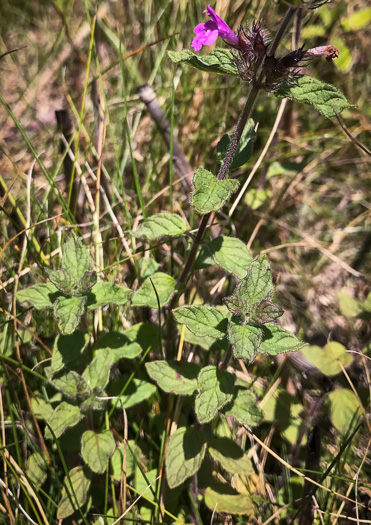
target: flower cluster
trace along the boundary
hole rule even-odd
[[[191,43],[195,51],[201,50],[203,45],[212,45],[219,36],[233,49],[234,56],[240,78],[245,81],[255,83],[268,90],[276,89],[284,80],[293,81],[295,75],[300,72],[300,68],[313,58],[322,54],[330,61],[336,59],[339,55],[338,49],[332,45],[327,45],[305,50],[303,46],[279,58],[269,54],[270,37],[260,21],[254,21],[250,27],[245,27],[240,26],[236,35],[228,26],[215,12],[209,5],[205,12],[209,15],[210,20],[195,27],[194,31],[196,35]]]

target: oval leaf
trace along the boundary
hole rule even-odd
[[[160,388],[169,393],[174,393],[178,395],[192,395],[197,388],[197,377],[200,371],[200,367],[193,363],[173,361],[155,361],[146,363],[146,368],[149,375],[158,384]]]
[[[330,342],[323,348],[316,346],[308,346],[302,349],[302,353],[307,360],[309,361],[324,374],[328,376],[333,376],[341,372],[342,370],[340,363],[346,368],[353,360],[352,356],[348,354],[345,347],[339,343],[335,342]]]
[[[66,335],[71,334],[75,331],[85,310],[86,297],[67,297],[59,296],[56,301],[53,308],[54,314],[58,321],[58,326],[61,333]]]
[[[257,355],[262,339],[262,332],[260,328],[250,325],[239,324],[235,322],[230,322],[228,329],[228,335],[230,343],[233,347],[233,353],[235,358],[246,360],[250,362],[253,362]]]
[[[234,376],[227,372],[219,370],[216,366],[207,366],[202,369],[198,377],[198,388],[199,392],[195,401],[195,409],[197,417],[200,423],[208,423],[214,418],[219,409],[231,400],[233,396]]]
[[[61,402],[56,408],[48,419],[48,423],[52,429],[54,433],[56,438],[60,437],[66,429],[74,426],[83,418],[83,414],[81,414],[79,407],[70,404],[65,402]],[[45,430],[45,436],[47,439],[51,439],[52,435],[48,427]]]
[[[240,281],[234,292],[237,296],[241,297],[247,301],[250,305],[261,301],[265,299],[271,299],[274,293],[274,289],[270,267],[268,259],[264,254],[251,263],[248,269],[246,277]]]
[[[167,274],[160,272],[158,272],[147,278],[142,285],[134,294],[132,302],[133,306],[147,306],[158,309],[158,306],[162,307],[168,303],[172,296],[175,290],[175,282],[174,278]]]
[[[223,236],[212,240],[208,245],[212,253],[215,262],[226,271],[235,275],[240,279],[246,276],[247,270],[253,259],[244,243],[240,240],[236,238]]]
[[[328,399],[330,404],[330,418],[333,425],[337,430],[343,434],[346,434],[356,422],[356,416],[359,411],[359,404],[357,398],[351,390],[347,389],[338,389],[329,393]]]
[[[258,352],[270,354],[271,355],[276,355],[282,353],[299,350],[307,344],[297,339],[295,335],[277,325],[268,323],[261,326],[261,328],[263,335],[263,339]]]
[[[233,474],[240,474],[249,475],[254,473],[251,461],[247,455],[233,440],[225,437],[221,437],[213,440],[210,444],[208,450],[211,456],[217,461],[218,461],[225,470]]]
[[[205,494],[205,503],[209,508],[217,513],[221,512],[231,514],[237,514],[241,515],[246,514],[252,514],[254,511],[254,506],[248,494],[239,494],[227,484],[217,483],[213,482],[212,487],[207,487]]]
[[[199,168],[196,172],[193,178],[193,182],[195,189],[192,195],[192,204],[196,210],[200,215],[220,210],[232,193],[236,191],[239,184],[237,180],[231,179],[227,179],[219,181],[217,179],[212,173],[203,168]]]
[[[166,468],[167,480],[170,488],[178,487],[188,478],[197,472],[200,468],[205,455],[207,442],[206,437],[201,429],[197,429],[193,427],[187,428],[181,427],[174,432],[169,441],[165,462]]]
[[[232,53],[228,50],[218,48],[205,55],[196,55],[192,50],[172,51],[168,51],[168,55],[171,61],[176,64],[183,62],[195,68],[200,70],[214,73],[236,75],[238,74]]]
[[[91,481],[90,476],[86,469],[80,466],[79,466],[69,471],[69,480],[66,476],[64,483],[61,499],[58,506],[57,515],[57,519],[63,519],[73,514],[79,508],[86,503]],[[70,488],[72,483],[72,489]]]
[[[160,213],[144,220],[139,229],[132,233],[133,237],[145,238],[150,240],[154,240],[166,236],[175,236],[180,235],[186,232],[186,223],[179,215],[172,213]]]
[[[108,304],[123,305],[127,303],[131,295],[132,291],[128,288],[111,283],[107,282],[97,282],[90,291],[88,295],[87,304],[87,309],[96,309],[100,307]]]
[[[295,79],[295,84],[291,84],[284,82],[274,93],[277,98],[288,98],[297,102],[302,102],[314,107],[325,117],[330,118],[335,116],[347,108],[354,107],[338,89],[331,85],[322,82],[312,77],[305,75],[298,75]]]
[[[238,389],[236,396],[231,403],[226,406],[224,410],[225,415],[233,417],[241,424],[245,424],[251,426],[257,426],[263,420],[263,412],[257,403],[257,401],[253,393],[246,389]]]
[[[226,315],[215,307],[205,306],[183,306],[173,310],[172,312],[176,320],[180,324],[185,324],[188,329],[197,336],[202,337],[209,336],[218,339],[220,339],[224,337],[227,331],[228,319]]]
[[[24,289],[17,292],[16,297],[19,302],[29,302],[34,308],[39,309],[52,308],[54,303],[60,294],[60,293],[54,284],[50,283],[44,284],[38,284]]]
[[[82,243],[73,232],[72,232],[68,240],[64,245],[62,249],[62,265],[71,276],[77,281],[87,272],[93,270],[90,254]]]
[[[116,444],[111,431],[108,430],[101,433],[96,433],[90,430],[83,433],[81,440],[81,453],[84,460],[94,473],[102,474],[106,469],[108,461],[114,453],[116,448]]]

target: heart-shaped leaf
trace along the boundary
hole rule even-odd
[[[239,184],[237,180],[229,179],[218,181],[216,177],[210,172],[203,168],[199,168],[196,172],[193,178],[193,182],[195,189],[192,195],[192,204],[198,213],[202,215],[221,209],[232,193],[236,191]]]

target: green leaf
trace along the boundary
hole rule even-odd
[[[131,289],[122,286],[107,282],[97,282],[90,291],[88,295],[87,302],[87,309],[95,309],[99,308],[108,304],[123,305],[127,303],[132,293]]]
[[[318,346],[310,346],[304,347],[301,351],[304,357],[323,373],[328,376],[332,376],[336,375],[342,371],[340,364],[341,363],[345,369],[353,360],[352,356],[348,354],[345,347],[339,343],[335,342],[330,342],[322,348]]]
[[[70,404],[65,402],[61,402],[57,407],[50,416],[47,421],[55,435],[57,439],[63,434],[66,429],[74,426],[83,418],[83,414],[81,414],[79,407]],[[45,436],[47,439],[51,439],[52,435],[48,427],[45,430]]]
[[[73,514],[79,508],[86,503],[91,481],[91,477],[86,468],[79,466],[69,471],[69,481],[66,476],[64,483],[61,499],[58,506],[57,515],[57,519],[64,519]],[[71,485],[72,483],[73,490],[71,490]]]
[[[52,371],[51,367],[43,369],[45,373],[54,387],[68,397],[75,399],[78,394],[88,393],[89,389],[88,386],[81,376],[76,372],[72,370],[60,373],[56,377],[51,377]],[[50,373],[47,371],[50,370]]]
[[[47,283],[45,284],[38,284],[24,289],[17,292],[16,297],[19,302],[28,302],[35,308],[41,310],[47,308],[52,308],[54,303],[60,294],[57,288],[51,283]]]
[[[241,297],[238,297],[237,295],[233,295],[223,299],[224,302],[230,312],[238,316],[242,316],[247,314],[249,311],[249,306],[246,300]]]
[[[184,339],[187,343],[188,342],[193,345],[198,345],[202,348],[207,351],[213,352],[218,350],[219,351],[226,351],[230,345],[226,336],[222,339],[219,339],[208,336],[203,336],[201,337],[197,336],[193,333],[186,327]],[[183,329],[179,328],[179,332]]]
[[[234,292],[234,294],[246,300],[249,305],[263,300],[272,298],[274,291],[269,261],[265,255],[262,255],[251,263],[248,269],[247,276],[240,281]]]
[[[185,233],[187,228],[185,221],[178,215],[174,213],[169,213],[165,212],[154,215],[144,220],[139,229],[132,233],[133,237],[145,238],[150,240],[154,240],[166,236],[177,236]]]
[[[297,339],[295,335],[277,325],[268,323],[261,326],[263,334],[263,339],[258,352],[270,354],[271,355],[276,355],[282,353],[299,350],[307,344]]]
[[[358,31],[363,28],[369,25],[371,21],[371,7],[367,7],[353,12],[350,16],[342,18],[340,22],[343,28],[346,32],[351,31]]]
[[[73,232],[72,232],[68,240],[64,245],[62,251],[62,267],[77,281],[81,279],[86,272],[93,270],[91,256],[85,247]]]
[[[99,433],[90,430],[83,433],[81,440],[81,454],[86,464],[90,467],[93,472],[100,474],[104,473],[107,467],[108,461],[114,453],[116,448],[116,444],[111,431],[109,430]]]
[[[142,351],[142,347],[136,342],[132,342],[125,334],[113,331],[106,334],[99,338],[98,343],[96,349],[104,352],[112,357],[112,364],[118,361],[123,358],[128,359],[133,359],[137,357]]]
[[[234,515],[237,514],[241,515],[245,514],[249,515],[254,513],[254,506],[248,494],[239,494],[227,484],[218,482],[213,482],[211,487],[207,487],[205,493],[205,503],[209,508],[217,513],[226,513]]]
[[[41,487],[47,478],[48,466],[46,455],[38,452],[31,454],[28,458],[27,463],[26,474],[28,478],[37,488]]]
[[[72,295],[72,294],[77,283],[76,279],[66,270],[66,269],[62,268],[57,270],[50,270],[52,269],[47,270],[48,276],[53,285],[60,291],[64,294],[68,295]]]
[[[110,374],[110,370],[114,362],[115,356],[108,352],[100,351],[96,355],[91,362],[87,367],[84,372],[82,376],[88,385],[90,389],[92,389],[97,386],[104,389],[108,382]]]
[[[263,324],[274,320],[279,317],[283,315],[284,310],[277,305],[266,299],[258,303],[255,303],[251,306],[249,314],[249,319],[251,323]]]
[[[220,210],[228,199],[230,198],[231,194],[237,190],[239,183],[237,180],[231,179],[227,179],[219,181],[217,179],[212,173],[203,168],[198,168],[193,178],[193,182],[195,189],[192,195],[192,204],[196,210],[201,215]]]
[[[176,430],[169,440],[165,462],[168,485],[172,488],[179,486],[188,478],[195,474],[199,470],[205,455],[207,442],[206,437],[202,430],[194,427],[185,428],[181,427]]]
[[[295,80],[295,84],[291,84],[284,82],[274,93],[277,98],[288,98],[297,102],[302,102],[314,107],[325,117],[330,118],[335,116],[347,108],[354,107],[338,89],[331,85],[322,82],[306,75],[298,75]]]
[[[124,394],[119,395],[128,379],[125,377],[114,380],[111,381],[108,388],[108,392],[110,396],[119,396],[121,403],[118,403],[116,399],[115,399],[110,402],[120,410],[122,404],[125,409],[128,409],[142,402],[151,398],[155,394],[157,390],[156,386],[149,382],[138,379],[132,379],[126,388]]]
[[[86,297],[68,297],[59,296],[53,306],[54,315],[58,321],[58,326],[61,333],[65,335],[72,334],[76,329],[85,310]]]
[[[138,290],[134,294],[132,302],[133,306],[148,306],[157,309],[158,307],[157,295],[161,307],[167,304],[171,298],[175,290],[175,282],[174,278],[167,274],[159,272],[146,279]]]
[[[149,375],[165,392],[172,393],[179,395],[192,395],[197,388],[197,376],[200,371],[200,367],[193,363],[173,361],[153,361],[146,364],[146,368]]]
[[[255,125],[253,119],[249,119],[243,131],[237,150],[235,154],[231,165],[230,170],[236,169],[243,165],[250,159],[252,152],[254,143],[256,138],[256,134],[254,129]],[[225,157],[229,147],[231,140],[231,135],[225,134],[221,139],[217,145],[217,154],[221,163]]]
[[[338,292],[338,297],[340,310],[343,315],[347,317],[357,317],[363,310],[361,301],[353,298],[350,296],[342,292]]]
[[[272,193],[270,190],[262,189],[257,189],[253,188],[246,192],[243,200],[246,205],[253,210],[257,209],[265,203],[270,197]]]
[[[343,434],[347,433],[356,422],[355,414],[358,414],[360,407],[357,398],[351,390],[343,388],[335,390],[329,393],[328,398],[330,405],[330,419],[332,424],[339,432]]]
[[[51,365],[52,372],[55,373],[61,370],[65,367],[71,368],[72,367],[77,368],[79,364],[83,363],[88,356],[82,355],[89,342],[89,333],[76,332],[70,335],[57,335],[54,344]]]
[[[262,339],[262,333],[261,329],[255,326],[245,324],[241,324],[231,321],[228,328],[228,335],[230,343],[233,347],[233,353],[235,358],[242,359],[251,362],[253,362],[257,355]]]
[[[128,440],[127,444],[126,453],[126,475],[127,477],[131,476],[134,472],[136,463],[140,460],[141,452],[140,448],[136,444],[134,440]],[[123,465],[123,460],[125,447],[123,443],[116,450],[111,458],[112,476],[117,481],[121,481]]]
[[[168,51],[168,55],[171,61],[176,64],[183,62],[195,68],[200,70],[214,73],[236,75],[238,74],[232,53],[229,50],[217,48],[206,55],[196,55],[192,50],[172,51]]]
[[[215,262],[226,271],[235,275],[240,279],[246,276],[248,267],[252,263],[253,259],[244,243],[239,239],[231,237],[222,236],[212,240],[208,245],[212,253]]]
[[[83,295],[87,294],[92,287],[97,283],[97,273],[94,271],[86,271],[83,276],[79,279],[74,289],[73,294],[74,295]]]
[[[108,402],[108,399],[100,399],[108,396],[105,390],[99,387],[94,387],[93,389],[89,390],[87,394],[81,396],[82,400],[80,407],[81,410],[84,414],[88,411],[92,411],[103,410]]]
[[[150,276],[157,272],[160,266],[153,258],[149,258],[143,257],[139,260],[140,275],[142,279],[146,279],[145,278]]]
[[[220,339],[224,337],[226,333],[228,324],[228,317],[222,312],[215,307],[205,306],[183,306],[177,308],[172,311],[174,317],[179,324],[185,324],[188,329],[197,336],[202,337],[209,336]]]
[[[220,437],[213,440],[210,444],[208,450],[213,459],[219,462],[225,470],[233,474],[251,475],[254,471],[250,460],[246,453],[237,445],[233,439]]]
[[[219,409],[231,400],[233,396],[234,376],[227,372],[219,370],[216,366],[206,366],[200,371],[198,378],[198,394],[195,401],[195,409],[197,417],[200,423],[208,423],[214,418]]]
[[[255,426],[259,425],[263,418],[263,412],[258,405],[255,395],[250,391],[246,389],[241,389],[239,388],[235,397],[232,402],[225,407],[224,412],[226,416],[234,417],[239,423],[251,426]]]
[[[159,348],[160,340],[160,334],[159,330],[158,325],[153,324],[149,323],[138,323],[133,325],[127,330],[123,332],[123,335],[128,338],[132,342],[137,342],[145,352],[148,348],[155,349]]]

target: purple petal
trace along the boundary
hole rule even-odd
[[[205,23],[198,24],[194,29],[195,36],[191,45],[197,52],[201,49],[203,45],[212,45],[219,36],[222,38],[227,40],[237,46],[239,41],[237,36],[229,27],[215,12],[209,5],[206,12],[209,15],[211,19]]]
[[[219,32],[219,36],[224,39],[228,40],[236,45],[238,44],[238,38],[237,36],[224,21],[221,17],[218,16],[212,8],[208,4],[207,12],[211,19],[217,26]]]

